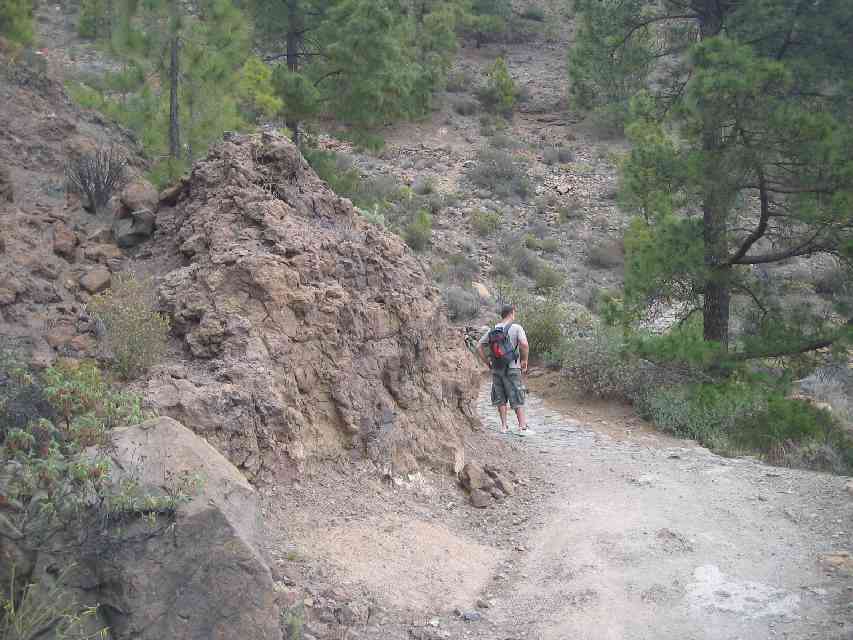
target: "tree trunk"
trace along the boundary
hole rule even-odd
[[[301,41],[303,28],[297,0],[288,0],[288,30],[286,36],[286,61],[289,71],[295,73],[299,73],[299,52]],[[298,120],[294,119],[287,119],[285,123],[288,129],[292,131],[293,141],[295,145],[299,146],[300,142],[300,124]]]
[[[169,140],[170,158],[179,159],[181,155],[178,91],[179,86],[180,64],[179,51],[178,0],[172,0],[170,59],[170,111]]]
[[[713,116],[707,116],[703,123],[702,144],[705,160],[702,209],[703,215],[704,266],[705,270],[703,318],[703,337],[705,341],[718,342],[724,354],[728,349],[731,290],[731,266],[727,264],[729,256],[725,186],[720,165],[721,127]],[[715,0],[705,0],[700,20],[700,33],[702,38],[712,37],[719,34],[722,22],[719,2]]]

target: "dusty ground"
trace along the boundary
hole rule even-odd
[[[535,392],[557,388],[554,374],[530,380],[530,424],[537,434],[524,438],[498,435],[485,384],[478,405],[488,431],[472,434],[477,460],[497,462],[522,481],[515,496],[484,511],[471,508],[448,476],[427,474],[393,484],[332,469],[287,494],[287,505],[270,495],[268,522],[278,533],[273,546],[284,583],[309,584],[307,608],[339,610],[341,602],[360,603],[370,611],[361,624],[341,625],[336,637],[320,622],[306,624],[307,636],[360,638],[456,638],[565,640],[722,640],[775,638],[837,640],[853,638],[853,561],[844,554],[853,547],[853,500],[845,490],[846,478],[767,466],[751,459],[724,459],[690,442],[675,440],[651,431],[626,408],[563,398],[559,404],[546,404]]]

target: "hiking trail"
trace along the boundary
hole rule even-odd
[[[537,433],[526,437],[498,434],[500,422],[490,403],[488,382],[481,390],[477,408],[485,426],[499,437],[514,438],[546,460],[553,486],[530,532],[517,542],[523,557],[513,559],[511,571],[499,571],[487,589],[494,595],[481,623],[464,626],[467,638],[535,638],[543,640],[721,640],[779,638],[837,640],[853,638],[853,564],[846,554],[853,540],[853,504],[842,477],[769,466],[750,458],[726,459],[694,444],[621,424],[608,433],[545,403],[535,392],[528,395],[528,425]]]

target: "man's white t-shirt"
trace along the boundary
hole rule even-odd
[[[510,326],[509,333],[510,342],[516,350],[519,344],[527,344],[527,339],[523,328],[519,323],[514,323]],[[520,359],[520,352],[518,356],[510,365],[510,368],[519,369],[521,368]],[[479,342],[479,344],[488,346],[488,335],[491,329],[484,333]],[[503,327],[506,323],[498,323],[495,327]]]

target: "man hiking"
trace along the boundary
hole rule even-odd
[[[500,416],[502,433],[508,432],[507,415],[507,403],[515,412],[518,423],[520,436],[532,433],[527,428],[524,411],[525,393],[522,381],[522,374],[527,372],[528,364],[529,346],[523,327],[515,322],[515,306],[506,303],[501,309],[501,322],[482,336],[478,343],[477,352],[480,358],[491,370],[493,375],[491,394],[492,404],[497,407]]]

